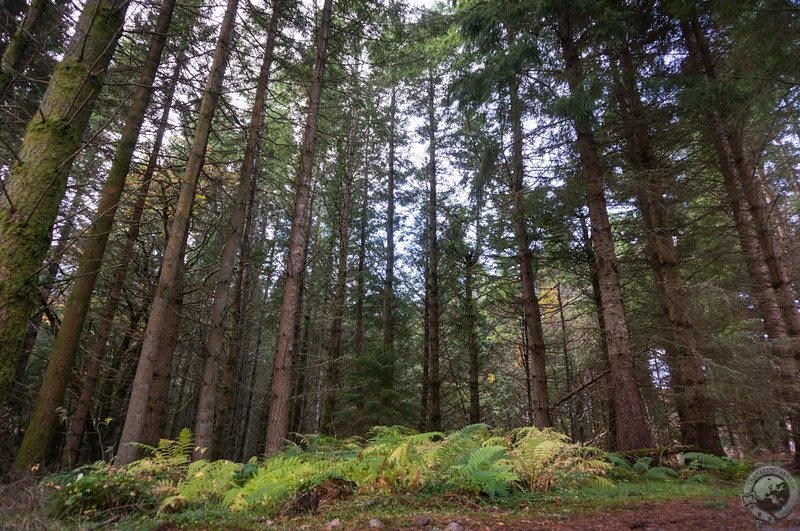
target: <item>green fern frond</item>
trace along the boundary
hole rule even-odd
[[[691,469],[701,469],[721,471],[725,471],[733,469],[736,465],[736,462],[726,457],[721,457],[716,455],[697,452],[690,452],[683,455],[684,463]]]
[[[604,453],[603,456],[605,459],[614,465],[628,472],[634,472],[633,468],[629,460],[624,456],[618,453],[610,452],[608,453]]]
[[[433,464],[444,469],[463,462],[465,458],[471,451],[480,446],[483,439],[482,435],[488,435],[490,428],[487,424],[473,424],[451,433],[442,441],[434,453],[433,458]]]
[[[637,460],[633,465],[633,471],[642,475],[646,473],[650,468],[655,459],[649,456],[645,456],[637,459]]]

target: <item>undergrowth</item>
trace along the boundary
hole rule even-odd
[[[49,514],[56,518],[98,521],[134,513],[177,522],[201,518],[208,520],[232,518],[236,515],[255,515],[267,519],[313,512],[347,498],[396,500],[416,496],[429,499],[453,497],[479,504],[512,505],[592,489],[614,489],[619,483],[674,482],[701,484],[725,474],[733,474],[743,466],[738,461],[697,453],[683,454],[683,459],[657,463],[651,456],[635,459],[570,442],[567,437],[554,431],[526,427],[506,433],[478,423],[450,433],[418,433],[400,426],[374,428],[367,439],[338,440],[319,436],[298,437],[299,443],[290,444],[282,455],[238,464],[227,460],[189,462],[194,445],[191,433],[185,429],[175,441],[163,440],[155,447],[142,447],[148,456],[123,468],[101,463],[47,477],[39,484],[50,500]]]

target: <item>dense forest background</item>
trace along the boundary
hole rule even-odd
[[[552,427],[578,442],[620,451],[683,444],[711,453],[794,452],[800,444],[800,313],[798,309],[800,185],[800,4],[793,0],[464,0],[422,9],[391,0],[228,0],[227,5],[190,0],[7,1],[0,8],[0,397],[0,473],[9,475],[115,457],[121,465],[136,460],[140,448],[190,428],[198,441],[195,457],[245,459],[278,451],[296,433],[363,437],[373,426],[398,424],[428,431],[449,430],[480,422],[503,428]]]

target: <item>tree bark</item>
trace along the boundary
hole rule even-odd
[[[525,322],[524,332],[527,336],[524,344],[526,351],[524,358],[529,363],[530,407],[528,423],[540,429],[552,426],[547,385],[546,360],[546,349],[541,319],[541,313],[535,287],[536,279],[533,262],[533,253],[530,248],[530,239],[527,228],[524,176],[522,116],[523,115],[522,102],[519,95],[519,80],[516,75],[510,82],[510,117],[512,130],[511,189],[513,210],[512,217],[520,269],[520,279],[523,314]]]
[[[296,317],[302,280],[302,272],[305,266],[307,250],[306,242],[309,236],[311,196],[311,177],[313,166],[323,79],[326,65],[332,5],[332,0],[324,0],[317,42],[317,53],[311,87],[299,168],[296,181],[296,194],[287,261],[286,276],[276,348],[271,390],[270,410],[265,447],[265,453],[271,455],[283,449],[283,440],[288,435],[289,417],[289,404],[291,397],[291,369]]]
[[[386,239],[385,272],[382,305],[382,358],[380,362],[382,382],[382,402],[386,407],[391,406],[389,398],[390,392],[394,389],[395,369],[395,326],[394,311],[396,303],[394,292],[395,248],[394,234],[395,216],[395,135],[397,106],[396,101],[396,87],[392,86],[391,90],[389,128],[386,193],[387,199],[386,222],[385,220]]]
[[[230,49],[238,4],[238,0],[228,0],[214,54],[210,73],[202,98],[194,137],[174,214],[164,255],[158,287],[152,304],[141,354],[131,391],[131,397],[120,442],[117,464],[122,465],[132,463],[138,457],[138,449],[131,443],[140,442],[144,427],[152,377],[155,372],[159,348],[162,342],[170,304],[178,295],[176,281],[181,275],[196,187],[205,156],[213,118],[219,98]]]
[[[89,228],[89,235],[85,243],[72,289],[65,304],[63,321],[56,338],[42,383],[42,387],[22,443],[17,455],[17,469],[26,469],[33,464],[42,462],[48,454],[58,425],[58,409],[62,406],[69,380],[73,362],[79,346],[81,334],[116,213],[153,90],[153,84],[161,61],[161,57],[175,4],[175,0],[164,0],[153,33],[148,52],[116,152],[98,204],[97,216]]]
[[[429,192],[428,203],[428,274],[427,278],[428,288],[427,292],[428,300],[428,388],[429,394],[428,401],[429,427],[431,431],[442,431],[440,356],[440,325],[439,288],[439,262],[437,214],[438,210],[437,185],[437,146],[436,87],[433,72],[429,70],[427,82],[428,144],[428,163],[427,167]]]
[[[42,28],[49,11],[65,2],[60,1],[54,2],[50,0],[32,0],[28,5],[24,19],[20,22],[2,53],[0,61],[0,102],[4,101],[8,90],[12,85],[15,78],[21,74],[25,64],[25,60],[30,57],[30,46],[34,39],[40,35]]]
[[[204,362],[195,422],[195,440],[196,448],[193,454],[193,460],[204,459],[213,442],[214,413],[217,392],[216,377],[224,341],[224,323],[234,269],[252,185],[255,175],[256,160],[261,139],[262,124],[273,56],[274,46],[280,14],[280,1],[273,1],[272,10],[248,133],[239,185],[223,246],[212,305],[210,329],[204,352]]]
[[[102,367],[102,363],[112,328],[118,305],[124,286],[124,282],[140,230],[142,216],[148,195],[149,188],[158,165],[158,158],[168,123],[172,100],[180,71],[184,62],[179,59],[174,68],[170,83],[164,96],[164,105],[149,158],[140,187],[136,190],[137,198],[129,223],[129,227],[121,259],[115,271],[102,319],[96,336],[90,364],[85,377],[78,405],[72,421],[67,440],[67,447],[65,451],[65,463],[69,466],[74,466],[77,462],[81,444],[92,402],[92,397]]]
[[[18,160],[14,165],[0,195],[0,403],[4,403],[12,384],[17,360],[20,354],[28,320],[35,306],[38,272],[46,254],[59,204],[65,193],[68,176],[76,154],[80,151],[84,133],[102,85],[104,75],[116,47],[127,8],[127,0],[91,0],[85,6],[77,23],[75,33],[62,60],[56,68],[38,110],[27,126]],[[25,471],[15,466],[16,473]]]
[[[652,447],[652,440],[645,417],[644,408],[635,377],[633,358],[616,262],[613,239],[603,187],[603,172],[594,135],[587,110],[580,109],[573,118],[581,166],[581,172],[586,188],[587,202],[592,232],[591,236],[597,269],[601,299],[616,415],[616,442],[618,450],[624,451]],[[557,32],[561,46],[562,57],[565,63],[565,73],[571,96],[576,97],[581,95],[582,66],[569,15],[565,12],[558,23]]]
[[[351,194],[354,170],[354,160],[355,150],[354,137],[357,124],[354,112],[351,112],[347,142],[345,151],[344,174],[341,192],[340,216],[338,231],[339,238],[337,253],[336,281],[334,291],[331,328],[328,346],[328,357],[326,369],[325,390],[321,422],[321,433],[327,435],[335,434],[334,424],[336,411],[337,391],[339,380],[344,308],[347,280],[347,264],[350,235],[349,225],[351,216]]]
[[[637,90],[633,60],[628,50],[620,50],[618,58],[621,69],[618,85],[618,102],[625,139],[627,156],[637,181],[637,203],[642,215],[646,247],[664,320],[671,335],[665,347],[671,375],[671,385],[675,400],[683,443],[695,446],[706,452],[722,456],[723,450],[714,418],[713,404],[708,394],[703,368],[698,357],[699,347],[685,294],[668,212],[664,203],[663,178],[664,169],[660,167],[655,155],[651,132],[647,124],[646,111]]]

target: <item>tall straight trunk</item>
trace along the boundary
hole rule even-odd
[[[65,461],[68,466],[74,466],[77,462],[83,435],[85,431],[94,391],[102,366],[103,360],[127,274],[128,266],[132,259],[135,244],[138,239],[141,223],[150,185],[158,164],[157,162],[167,125],[173,96],[184,61],[179,59],[175,65],[171,79],[164,96],[164,105],[147,165],[143,177],[142,183],[136,192],[137,197],[131,217],[128,223],[129,227],[120,262],[114,272],[114,276],[99,329],[96,336],[90,364],[85,377],[78,405],[72,421],[67,439],[67,447],[65,451]]]
[[[360,211],[360,223],[356,277],[355,304],[356,308],[355,327],[353,337],[353,358],[357,360],[363,359],[365,330],[364,321],[364,305],[366,294],[365,286],[366,282],[365,276],[367,245],[367,231],[369,220],[368,200],[369,196],[369,180],[365,176]],[[355,406],[358,413],[353,430],[355,434],[364,434],[366,427],[363,413],[364,407],[363,399],[359,399]],[[390,406],[391,402],[389,390],[393,389],[393,385],[384,384],[380,398],[383,404]],[[389,377],[393,382],[393,365],[382,371],[385,383]],[[390,370],[392,374],[386,375]]]
[[[305,266],[310,223],[311,191],[311,178],[313,167],[323,80],[326,65],[332,4],[332,0],[324,0],[317,42],[317,53],[311,87],[299,168],[296,180],[296,195],[290,236],[286,270],[286,279],[277,338],[271,390],[270,410],[265,447],[265,454],[273,454],[283,449],[283,439],[288,435],[289,419],[289,404],[291,397],[291,370],[296,321],[303,270]]]
[[[382,386],[385,396],[383,403],[387,402],[389,392],[394,388],[395,366],[395,354],[394,350],[395,334],[394,309],[395,309],[394,282],[395,256],[394,227],[395,223],[395,159],[396,97],[396,87],[392,85],[391,92],[389,127],[387,173],[386,195],[387,205],[385,226],[386,234],[385,275],[384,280],[382,306],[382,327],[381,364]]]
[[[229,55],[238,4],[238,0],[228,0],[216,46],[209,76],[202,98],[193,142],[189,155],[164,254],[158,286],[151,308],[141,354],[131,391],[131,396],[117,456],[117,464],[122,465],[135,461],[139,450],[132,443],[140,442],[145,423],[150,387],[170,305],[178,297],[176,281],[181,275],[197,183],[205,156],[213,118],[219,98]]]
[[[714,146],[719,166],[751,278],[757,293],[757,298],[767,334],[773,342],[773,350],[779,359],[786,384],[786,392],[791,428],[791,437],[797,447],[794,456],[795,464],[800,467],[800,407],[800,349],[785,344],[784,337],[800,337],[800,310],[782,255],[782,246],[765,211],[759,185],[755,177],[755,167],[744,145],[743,133],[739,127],[725,120],[725,109],[722,103],[710,109],[707,115],[710,127],[708,131]],[[708,87],[712,89],[718,81],[717,65],[704,29],[699,20],[685,21],[680,24],[692,67],[699,71]]]
[[[637,385],[628,329],[617,268],[613,239],[603,187],[603,172],[593,131],[587,111],[581,109],[573,119],[581,166],[581,173],[586,188],[587,202],[592,232],[591,236],[595,257],[599,282],[600,298],[605,325],[605,336],[608,352],[616,415],[616,443],[619,450],[625,451],[653,446],[646,420],[643,403]],[[565,63],[565,73],[571,95],[577,97],[581,95],[582,66],[569,15],[564,13],[557,29],[563,59]]]
[[[785,265],[782,251],[783,247],[777,232],[771,225],[768,215],[764,206],[759,184],[756,180],[755,166],[744,144],[744,134],[740,127],[731,124],[723,118],[726,109],[714,107],[709,113],[711,132],[719,163],[729,197],[741,195],[747,206],[775,296],[782,313],[787,330],[792,337],[800,336],[800,309]],[[712,88],[718,79],[717,67],[703,27],[698,21],[683,23],[684,36],[691,59],[700,70],[707,85]]]
[[[583,212],[579,212],[578,219],[581,229],[583,248],[588,265],[594,306],[599,330],[599,345],[603,360],[604,370],[610,372],[610,366],[606,336],[605,318],[603,312],[599,276],[597,272],[597,263],[586,218]],[[609,385],[607,396],[604,396],[608,419],[607,426],[610,441],[609,448],[616,451],[616,415],[613,385]]]
[[[212,445],[216,391],[216,376],[224,342],[224,323],[234,269],[252,183],[254,179],[256,161],[261,138],[261,134],[265,104],[280,11],[280,0],[273,2],[268,32],[249,127],[239,185],[223,246],[212,305],[210,329],[204,352],[204,362],[195,423],[195,440],[196,448],[193,454],[195,460],[205,458],[206,452]]]
[[[348,261],[348,249],[350,238],[350,231],[349,226],[351,214],[350,202],[354,169],[354,156],[355,152],[354,137],[357,124],[353,113],[351,113],[345,157],[344,179],[342,183],[340,213],[338,232],[339,237],[337,253],[336,281],[334,291],[330,336],[328,344],[328,354],[322,415],[321,420],[321,433],[332,436],[335,432],[334,425],[340,369],[340,361],[342,345],[344,307],[346,293]]]
[[[38,110],[28,124],[17,161],[13,166],[0,194],[0,403],[4,403],[12,384],[17,361],[21,352],[28,319],[35,308],[38,274],[48,248],[59,204],[65,193],[68,177],[76,154],[80,151],[83,137],[103,82],[103,78],[116,46],[125,17],[128,0],[90,0],[83,8],[72,39],[61,61],[56,68]],[[16,466],[15,472],[24,471]]]
[[[541,319],[541,314],[535,286],[536,282],[533,253],[530,248],[530,239],[527,228],[524,176],[522,116],[523,115],[522,102],[519,95],[519,79],[515,76],[510,83],[510,116],[512,131],[511,187],[513,210],[512,217],[520,269],[520,279],[526,338],[524,342],[526,352],[524,358],[530,363],[529,374],[531,408],[529,412],[532,416],[530,423],[540,429],[552,426],[547,385],[546,362],[546,349]]]
[[[153,85],[159,66],[176,0],[164,0],[152,36],[148,52],[120,140],[117,146],[114,159],[99,200],[96,219],[92,222],[75,277],[75,282],[65,304],[62,325],[57,335],[46,371],[42,381],[42,387],[16,459],[15,467],[20,470],[43,461],[48,454],[58,425],[58,409],[62,406],[68,383],[73,362],[79,346],[81,334],[103,258],[138,140],[139,135],[153,91]]]
[[[637,200],[645,228],[645,242],[664,320],[671,335],[665,347],[683,443],[696,446],[706,452],[721,455],[723,451],[713,412],[713,405],[706,386],[704,372],[698,356],[699,347],[685,294],[668,212],[664,203],[663,170],[656,159],[651,133],[647,123],[646,112],[636,86],[634,65],[629,50],[621,50],[618,59],[621,69],[621,75],[618,84],[618,100],[626,142],[626,152],[637,181]]]
[[[470,401],[469,406],[469,424],[476,424],[480,422],[480,398],[479,375],[480,368],[479,356],[476,303],[474,291],[474,285],[479,255],[477,251],[469,251],[465,258],[465,326],[468,336],[468,341],[467,345],[469,362],[469,373],[468,380]]]
[[[429,421],[430,431],[442,431],[440,357],[440,342],[439,271],[438,262],[439,258],[438,241],[438,226],[437,217],[438,211],[436,158],[437,154],[437,133],[436,100],[435,96],[436,88],[433,72],[429,72],[427,82],[428,142],[428,182],[429,188],[427,229],[428,233],[428,298],[429,348],[428,353]]]
[[[429,366],[430,354],[430,325],[429,312],[430,298],[429,294],[430,288],[426,281],[423,305],[423,313],[422,366],[422,375],[420,399],[420,425],[422,430],[427,431],[431,431],[429,421],[430,415],[429,411],[430,381],[430,370]],[[427,261],[424,273],[425,279],[429,278]]]

